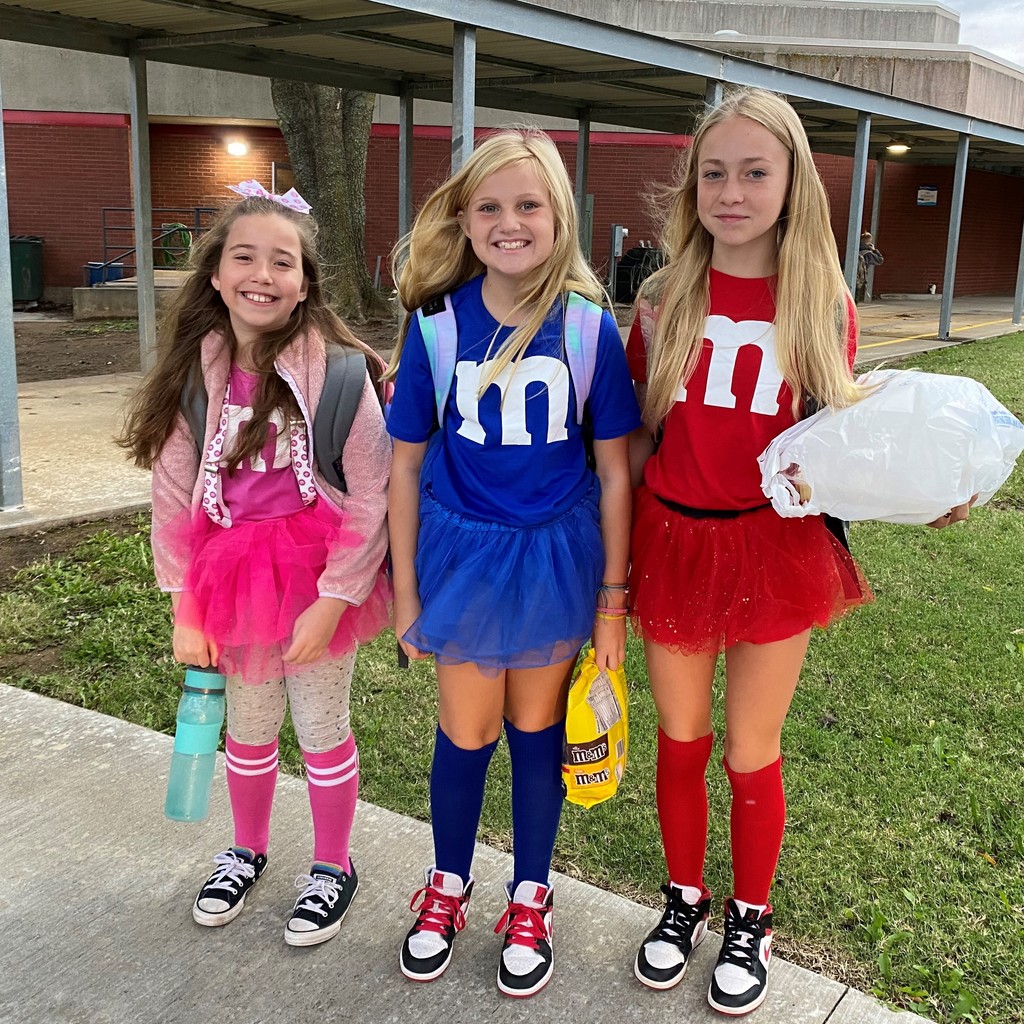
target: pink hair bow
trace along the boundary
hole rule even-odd
[[[244,197],[251,197],[256,196],[269,199],[283,206],[302,214],[309,214],[312,208],[293,187],[283,195],[274,194],[268,191],[256,179],[250,179],[235,185],[227,185],[228,189]]]

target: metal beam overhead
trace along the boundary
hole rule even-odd
[[[189,10],[204,10],[214,13],[231,15],[248,19],[271,23],[290,24],[308,20],[299,16],[275,12],[214,0],[147,0],[147,2],[159,5]]]
[[[224,43],[244,43],[263,40],[279,40],[310,36],[343,36],[358,30],[419,24],[432,20],[410,13],[391,13],[321,20],[306,20],[284,24],[199,33],[161,36],[143,36],[137,46],[142,51],[149,53],[168,48],[217,45]]]

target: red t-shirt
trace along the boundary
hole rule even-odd
[[[645,465],[644,481],[656,495],[693,508],[731,510],[750,508],[765,504],[757,458],[772,440],[796,421],[791,408],[792,392],[781,375],[775,358],[774,295],[775,278],[739,279],[711,269],[710,274],[710,307],[701,356],[689,381],[677,391],[676,400],[665,419],[662,443]],[[646,382],[646,351],[638,317],[632,325],[626,351],[633,380]],[[851,367],[856,353],[856,329],[853,325],[848,344],[848,357]]]

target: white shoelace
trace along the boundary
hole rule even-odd
[[[233,851],[229,850],[215,855],[214,860],[218,867],[204,888],[205,890],[216,889],[222,889],[235,894],[243,881],[254,877],[255,873],[254,865],[241,858]]]
[[[332,907],[340,897],[340,890],[339,883],[328,879],[322,876],[300,875],[295,878],[295,887],[303,890],[295,903],[294,911],[308,911],[327,917],[327,909],[323,906]]]

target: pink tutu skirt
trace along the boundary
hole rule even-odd
[[[823,628],[857,606],[874,600],[870,588],[856,562],[827,529],[821,516],[783,519],[769,505],[728,518],[682,514],[660,502],[645,485],[635,493],[631,551],[630,589],[632,600],[632,624],[637,634],[671,650],[686,653],[716,653],[738,642],[765,644],[787,639],[814,626]]]
[[[216,525],[203,512],[196,516],[190,528],[192,557],[176,619],[178,623],[200,630],[219,647],[219,667],[226,675],[240,675],[245,683],[258,684],[283,675],[281,654],[289,647],[296,619],[319,598],[318,583],[330,552],[363,542],[342,526],[342,516],[322,500],[290,516],[236,524],[226,528]],[[374,638],[388,625],[390,589],[383,567],[370,594],[360,606],[347,606],[321,660],[336,659]]]

